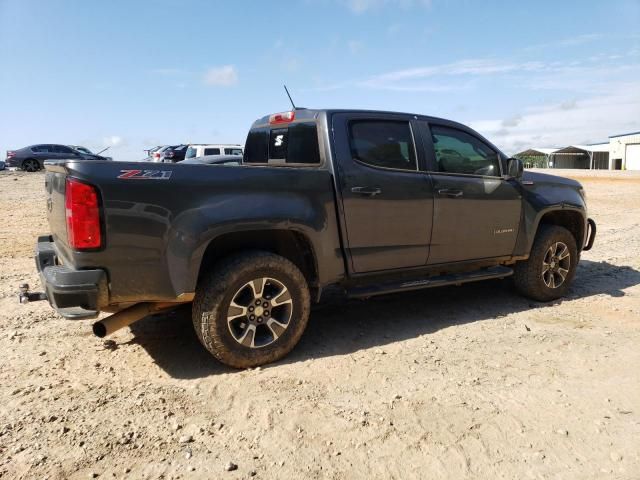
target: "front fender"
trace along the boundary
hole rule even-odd
[[[532,172],[526,172],[521,184],[523,203],[523,218],[514,253],[515,256],[527,256],[531,250],[540,224],[545,215],[554,212],[571,212],[580,216],[580,221],[583,234],[581,239],[577,241],[579,250],[584,246],[584,233],[587,229],[587,212],[586,203],[581,193],[582,187],[579,182],[570,179]]]

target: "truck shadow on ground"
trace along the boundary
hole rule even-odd
[[[446,327],[481,321],[491,321],[509,314],[546,307],[553,304],[537,303],[519,296],[514,290],[509,280],[470,283],[459,287],[443,287],[377,297],[366,300],[348,300],[335,295],[312,309],[309,325],[300,343],[289,356],[268,368],[276,368],[280,365],[328,356],[343,355],[431,333]],[[236,371],[218,363],[200,344],[192,328],[190,307],[184,307],[169,313],[150,317],[131,325],[135,343],[143,347],[160,367],[174,378],[189,379]],[[558,302],[565,302],[597,295],[624,297],[624,289],[640,284],[640,272],[630,267],[618,266],[605,262],[581,260],[576,281],[567,298]]]

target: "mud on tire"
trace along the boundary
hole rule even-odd
[[[575,238],[567,229],[554,225],[542,225],[537,234],[528,260],[519,262],[515,266],[513,279],[517,290],[526,297],[543,302],[554,300],[566,295],[575,275],[579,258]]]
[[[199,339],[208,351],[221,362],[234,368],[250,368],[279,360],[289,353],[299,341],[307,325],[310,306],[310,296],[306,280],[298,268],[289,260],[269,252],[251,251],[229,257],[216,264],[202,279],[197,288],[192,311],[194,328]]]

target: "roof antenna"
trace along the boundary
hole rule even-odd
[[[283,85],[286,93],[292,105],[294,110],[298,109],[297,108],[295,105],[289,92],[286,85]]]

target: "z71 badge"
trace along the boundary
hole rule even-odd
[[[119,179],[132,179],[155,180],[169,180],[172,174],[172,171],[148,170],[121,170],[120,173],[117,177]]]

